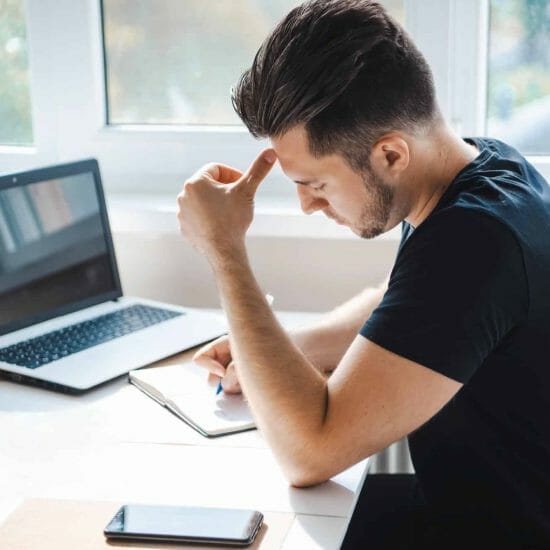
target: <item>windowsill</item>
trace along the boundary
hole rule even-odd
[[[257,201],[254,220],[248,232],[249,237],[274,237],[348,240],[361,239],[346,228],[328,219],[320,212],[309,216],[304,215],[297,205],[296,200],[280,198],[268,198],[264,197]],[[175,198],[164,195],[134,194],[110,194],[107,200],[111,227],[114,232],[149,232],[170,234],[179,233],[176,216],[177,207]],[[395,241],[400,239],[400,225],[390,231],[375,239]]]
[[[0,145],[0,155],[28,156],[36,154],[37,150],[34,145]]]

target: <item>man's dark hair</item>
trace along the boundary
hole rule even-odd
[[[403,130],[413,133],[438,117],[432,73],[426,61],[399,24],[391,18],[379,3],[369,0],[311,0],[295,8],[280,22],[258,50],[251,68],[244,73],[232,91],[232,99],[235,110],[253,135],[257,137],[279,137],[296,125],[305,124],[311,154],[317,157],[333,153],[341,153],[353,168],[360,170],[367,168],[371,147],[379,137],[390,130]]]

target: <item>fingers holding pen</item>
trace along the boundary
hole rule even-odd
[[[242,393],[242,391],[237,375],[234,363],[232,361],[227,367],[225,371],[225,375],[219,378],[219,381],[223,390],[225,394],[238,394]]]
[[[195,360],[195,363],[200,366],[207,369],[208,373],[207,384],[221,384],[221,387],[226,394],[238,394],[242,392],[240,384],[237,375],[234,363],[232,362],[226,367],[224,367],[219,363],[207,357],[202,357]]]
[[[202,355],[193,359],[194,363],[201,367],[205,368],[209,373],[211,375],[217,376],[219,378],[225,377],[226,369],[224,365],[218,361],[206,355]]]
[[[224,377],[226,367],[231,361],[231,353],[228,335],[225,335],[201,347],[194,355],[192,360],[199,366],[207,369],[207,371],[219,377]]]
[[[240,385],[236,371],[235,365],[232,361],[227,367],[225,376],[223,377],[222,384],[223,389],[225,393],[230,394],[237,394],[242,393],[242,389]]]

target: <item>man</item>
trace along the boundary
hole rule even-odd
[[[259,427],[293,486],[318,484],[407,435],[416,475],[386,478],[369,475],[346,541],[349,548],[444,548],[481,541],[494,547],[550,547],[550,364],[546,354],[550,323],[550,187],[515,149],[493,139],[459,139],[446,124],[438,110],[430,68],[401,27],[376,3],[369,0],[317,0],[293,9],[266,40],[233,92],[234,107],[253,135],[270,138],[273,147],[262,152],[245,173],[221,164],[206,165],[188,180],[178,198],[180,230],[210,261],[229,325],[229,336],[204,347],[195,360],[221,379],[226,392],[244,390]],[[403,239],[387,285],[365,291],[314,326],[289,335],[281,328],[264,298],[248,262],[244,235],[253,217],[254,194],[276,160],[295,184],[305,214],[319,210],[364,238],[372,238],[403,222]]]

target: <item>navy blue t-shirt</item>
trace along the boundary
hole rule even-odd
[[[454,517],[472,518],[484,524],[488,532],[508,533],[513,541],[544,540],[550,549],[550,185],[514,148],[496,140],[475,138],[465,140],[476,145],[481,154],[458,174],[430,215],[415,229],[405,222],[400,246],[384,298],[360,331],[363,336],[383,347],[464,384],[454,398],[436,415],[408,437],[416,473],[428,503]]]

